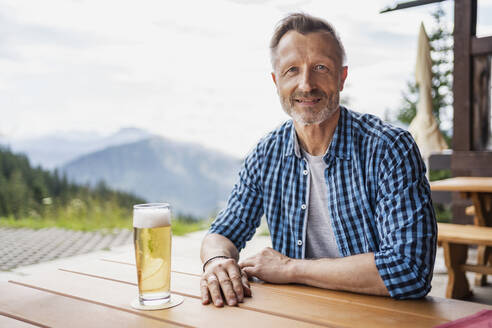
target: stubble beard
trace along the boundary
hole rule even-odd
[[[299,95],[295,93],[289,97],[280,97],[281,104],[283,109],[285,113],[291,117],[294,121],[302,125],[310,125],[319,124],[327,120],[335,114],[338,109],[339,105],[339,92],[334,92],[328,99],[327,104],[316,113],[317,108],[316,110],[315,106],[306,108],[301,110],[295,108],[295,102],[294,98]],[[319,91],[315,94],[309,93],[302,94],[302,96],[307,97],[322,95],[322,99],[326,99],[327,95],[323,92]]]

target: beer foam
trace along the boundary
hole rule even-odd
[[[169,208],[153,208],[135,208],[133,214],[133,226],[136,228],[149,228],[169,226],[171,225],[171,212]]]

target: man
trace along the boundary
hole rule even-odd
[[[293,118],[262,139],[247,157],[240,173],[240,179],[233,189],[225,209],[220,212],[203,241],[201,253],[204,271],[201,280],[202,303],[213,302],[216,306],[235,305],[251,294],[247,276],[254,276],[270,283],[299,283],[330,289],[389,296],[398,299],[422,297],[429,293],[436,248],[436,223],[423,163],[416,145],[408,132],[391,126],[371,115],[361,115],[339,105],[339,96],[347,76],[344,48],[333,27],[323,20],[304,14],[292,14],[283,19],[278,26],[271,41],[272,75],[283,109]],[[259,225],[263,213],[266,217],[274,246],[238,263],[239,253]]]

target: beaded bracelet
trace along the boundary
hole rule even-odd
[[[230,259],[231,257],[220,255],[216,256],[214,256],[210,258],[206,261],[205,262],[203,265],[203,272],[205,272],[205,268],[208,263],[213,260],[219,258]]]

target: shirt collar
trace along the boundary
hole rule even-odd
[[[343,159],[350,160],[352,149],[352,117],[346,107],[340,106],[340,114],[338,122],[330,147],[325,155],[324,159],[331,155]],[[287,133],[287,143],[285,149],[285,156],[290,156],[294,154],[296,157],[301,158],[300,148],[296,132],[295,131],[295,127],[292,120],[288,122],[291,126],[286,129]]]
[[[300,158],[300,153],[298,141],[296,131],[295,133],[295,128],[292,120],[290,120],[287,124],[285,131],[286,131],[285,139],[283,140],[287,140],[286,146],[285,147],[284,156],[290,156],[294,154],[299,158]]]
[[[340,106],[340,115],[337,127],[333,136],[329,150],[328,154],[330,154],[341,159],[350,160],[352,151],[353,143],[353,133],[352,129],[353,125],[353,119],[352,115],[344,106]]]

